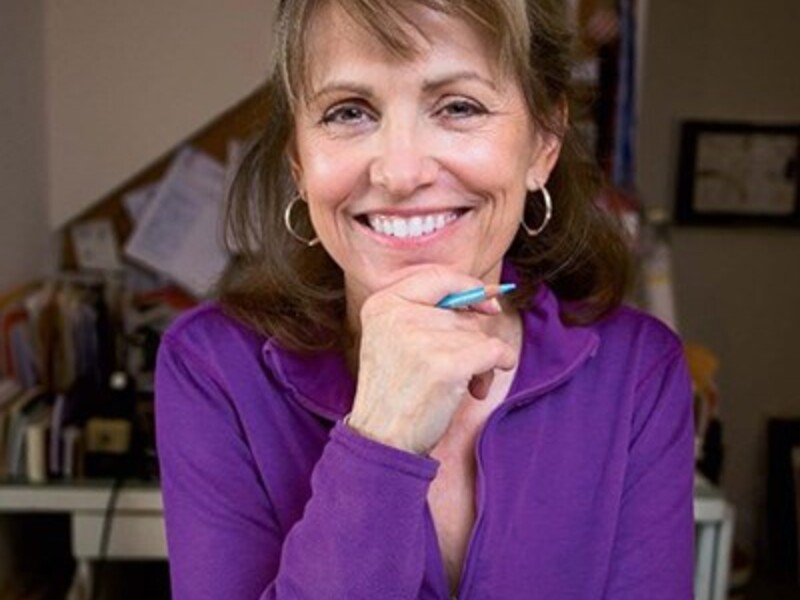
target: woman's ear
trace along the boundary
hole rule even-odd
[[[291,175],[295,185],[296,189],[302,193],[303,187],[303,170],[299,158],[295,140],[292,138],[289,142],[287,148],[287,152]]]
[[[552,171],[557,163],[563,143],[563,139],[569,126],[569,116],[566,101],[562,101],[554,116],[558,123],[558,129],[548,131],[540,130],[535,133],[534,151],[527,175],[526,184],[529,190],[534,191],[546,184]]]

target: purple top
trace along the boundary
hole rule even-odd
[[[439,462],[364,439],[339,421],[350,409],[356,387],[339,353],[304,355],[289,352],[224,315],[213,303],[184,314],[163,338],[157,370],[157,430],[174,600],[223,599],[447,599],[450,593],[426,496]],[[507,398],[488,418],[477,440],[476,521],[470,539],[458,595],[459,599],[680,600],[692,598],[693,548],[693,423],[690,385],[680,342],[666,326],[634,309],[620,308],[595,325],[568,327],[560,321],[558,299],[544,287],[526,313],[520,365]]]

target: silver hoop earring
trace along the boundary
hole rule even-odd
[[[524,214],[520,222],[522,227],[529,237],[535,237],[541,234],[548,225],[552,217],[553,210],[551,197],[548,191],[544,185],[541,185],[538,190],[542,193],[545,206],[545,214],[541,224],[536,228],[532,228],[527,225],[524,220]]]
[[[302,197],[299,193],[295,195],[287,206],[284,212],[284,223],[287,230],[295,239],[309,247],[317,245],[320,241],[318,237],[314,237],[313,239],[307,239],[297,233],[294,229],[291,220],[292,211],[297,203],[303,201]]]

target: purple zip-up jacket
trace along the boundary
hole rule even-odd
[[[333,352],[302,356],[288,351],[225,316],[215,304],[207,304],[179,318],[162,340],[157,371],[157,430],[173,595],[174,600],[227,599],[446,599],[450,597],[431,513],[425,499],[439,462],[362,438],[340,421],[351,408],[355,386],[341,355]],[[476,515],[457,596],[461,599],[630,600],[682,600],[692,598],[693,548],[693,423],[690,385],[680,342],[669,329],[652,318],[624,306],[591,326],[564,326],[556,296],[543,286],[524,316],[524,339],[518,370],[507,398],[487,419],[476,442]]]

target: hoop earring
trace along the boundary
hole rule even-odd
[[[287,206],[284,212],[284,223],[286,228],[290,235],[300,242],[309,247],[317,245],[320,241],[318,237],[314,237],[313,239],[307,239],[297,233],[294,229],[291,220],[292,211],[297,203],[303,201],[302,197],[298,192]]]
[[[538,190],[542,193],[545,206],[545,214],[542,222],[537,229],[532,228],[527,225],[524,220],[524,214],[520,222],[522,227],[529,237],[535,237],[541,234],[547,227],[552,217],[553,210],[551,197],[548,191],[544,185],[541,185]]]

